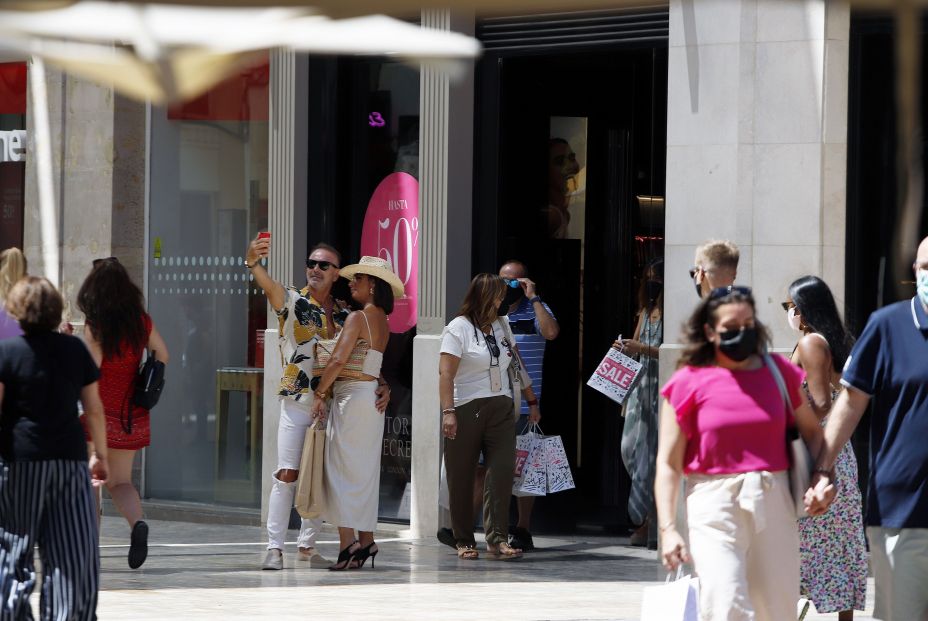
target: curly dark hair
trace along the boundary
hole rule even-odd
[[[789,295],[799,311],[804,324],[814,331],[825,337],[831,351],[833,369],[838,373],[842,372],[846,360],[854,344],[854,340],[841,318],[834,298],[827,284],[817,276],[805,276],[793,282],[789,288]]]
[[[84,313],[86,321],[100,345],[105,358],[116,357],[126,345],[134,349],[144,347],[148,337],[143,320],[145,315],[144,298],[142,292],[132,281],[122,264],[114,258],[103,260],[96,264],[80,288],[77,299],[78,308]]]
[[[715,345],[707,337],[705,331],[705,325],[713,326],[716,322],[718,309],[723,305],[737,303],[746,303],[750,305],[755,314],[755,326],[758,332],[758,345],[757,354],[761,355],[767,350],[771,340],[770,334],[766,327],[756,318],[756,308],[754,299],[752,295],[738,291],[733,291],[726,295],[703,300],[684,324],[683,328],[685,348],[678,363],[678,368],[685,366],[694,366],[701,367],[710,366],[715,363],[716,355]]]

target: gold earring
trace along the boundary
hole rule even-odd
[[[374,294],[374,290],[375,289],[371,288],[369,293],[372,297]]]

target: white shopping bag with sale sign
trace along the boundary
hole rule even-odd
[[[527,496],[545,496],[547,491],[546,454],[544,437],[537,425],[532,425],[524,434],[516,436],[515,469],[512,490],[513,495],[518,497]]]
[[[586,384],[620,404],[624,401],[628,393],[633,387],[641,372],[643,365],[615,348],[611,347]]]

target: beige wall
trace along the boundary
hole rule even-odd
[[[30,262],[30,273],[44,275],[57,274],[66,302],[65,317],[76,323],[84,320],[76,307],[76,295],[95,257],[119,256],[140,288],[143,280],[145,157],[145,106],[114,95],[113,90],[79,80],[52,69],[47,69],[46,81],[52,152],[53,180],[59,235],[59,266],[46,266],[43,259],[36,177],[36,157],[27,157],[25,199],[24,250]],[[33,111],[39,103],[31,100],[31,88],[27,117],[28,153],[35,154]]]
[[[698,301],[686,271],[692,266],[695,247],[709,237],[735,240],[742,252],[737,282],[754,287],[760,318],[772,328],[776,348],[790,347],[794,340],[780,307],[790,281],[809,273],[826,279],[843,306],[849,9],[845,3],[820,0],[673,0],[670,4],[670,47],[669,51],[666,243],[666,341],[669,355],[679,341],[679,327]],[[662,375],[672,368],[676,355],[662,357]]]

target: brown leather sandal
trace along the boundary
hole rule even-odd
[[[517,558],[522,556],[523,550],[516,548],[514,548],[504,541],[497,545],[487,543],[487,549],[488,553],[500,556],[506,558]]]
[[[479,554],[475,546],[471,545],[459,544],[456,546],[457,554],[459,559],[470,560],[474,560],[478,558]]]

